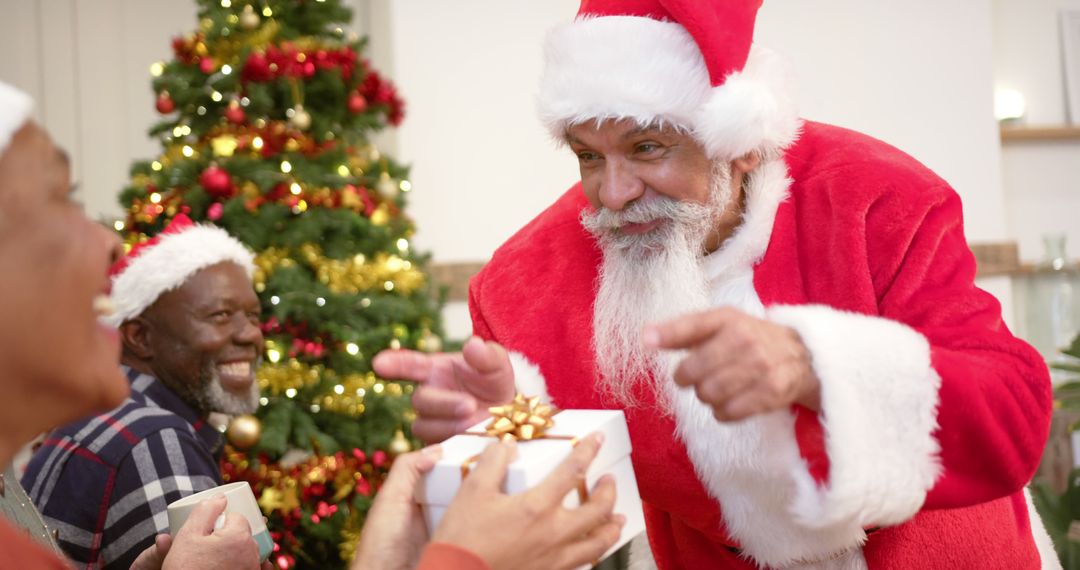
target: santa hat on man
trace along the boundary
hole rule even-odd
[[[0,82],[0,156],[5,151],[15,133],[30,119],[33,106],[32,98],[7,83]]]
[[[162,232],[146,242],[136,245],[109,269],[112,280],[111,296],[116,310],[107,318],[110,325],[117,326],[141,314],[164,293],[179,288],[198,271],[222,262],[232,262],[242,267],[250,277],[254,271],[253,254],[240,242],[218,227],[193,223],[186,215],[178,214]]]
[[[595,119],[632,119],[643,125],[661,123],[685,129],[698,139],[712,158],[734,159],[751,151],[776,151],[787,147],[798,135],[799,119],[788,89],[786,65],[769,51],[752,45],[755,17],[763,0],[583,0],[576,19],[551,31],[545,43],[545,67],[539,95],[540,117],[555,137],[562,140],[566,127]]]

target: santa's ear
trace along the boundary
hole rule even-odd
[[[120,325],[119,330],[123,345],[124,351],[142,360],[150,360],[153,355],[153,351],[151,345],[152,328],[150,323],[145,317],[139,316],[126,321]]]
[[[732,161],[732,169],[733,173],[740,172],[743,174],[749,173],[758,167],[761,163],[760,155],[755,150],[737,158]]]

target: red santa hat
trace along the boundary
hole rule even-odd
[[[33,106],[32,100],[28,95],[8,84],[0,81],[0,155],[5,151],[15,133],[30,119]]]
[[[164,293],[179,288],[193,275],[204,268],[226,261],[236,263],[252,276],[254,270],[253,255],[244,245],[220,228],[208,225],[194,224],[186,215],[175,216],[162,233],[147,241],[134,247],[109,269],[112,280],[111,296],[116,311],[108,317],[109,323],[116,326],[141,314]]]
[[[576,19],[551,31],[545,43],[545,67],[539,95],[540,117],[555,137],[563,139],[567,127],[594,119],[633,119],[642,125],[656,123],[673,125],[691,132],[713,157],[732,159],[753,151],[779,150],[790,144],[797,136],[799,121],[789,88],[787,66],[776,55],[752,44],[755,17],[763,0],[583,0]]]

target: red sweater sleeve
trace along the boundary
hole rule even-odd
[[[476,554],[452,544],[444,543],[431,543],[424,550],[416,570],[490,570],[488,564]]]

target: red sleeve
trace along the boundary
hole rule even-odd
[[[424,550],[416,570],[490,570],[488,564],[476,554],[452,544],[442,543],[430,543]]]

